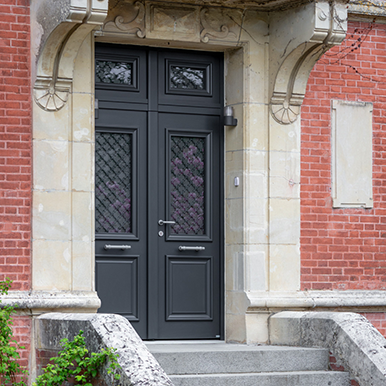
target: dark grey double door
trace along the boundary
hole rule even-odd
[[[117,313],[127,317],[143,339],[217,339],[222,337],[223,326],[222,315],[223,294],[222,231],[222,140],[222,57],[218,54],[137,48],[128,46],[98,44],[96,48],[96,96],[98,103],[96,114],[95,208],[96,212],[96,288],[103,305],[98,312]]]

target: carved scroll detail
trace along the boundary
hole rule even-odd
[[[134,4],[134,8],[138,11],[134,18],[130,21],[125,22],[125,18],[123,16],[119,15],[115,17],[114,21],[110,21],[105,24],[105,26],[112,25],[112,24],[117,28],[122,31],[131,33],[135,33],[140,38],[144,38],[146,35],[144,19],[145,19],[145,5],[137,0]]]
[[[208,8],[202,8],[200,14],[200,20],[203,28],[200,35],[201,41],[205,43],[208,43],[210,38],[215,39],[224,39],[230,35],[234,35],[234,33],[229,31],[229,28],[225,25],[220,26],[220,31],[216,30],[208,23],[207,18]]]

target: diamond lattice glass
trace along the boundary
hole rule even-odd
[[[96,180],[95,185],[96,233],[131,233],[132,196],[131,194],[132,164],[131,158],[132,150],[132,141],[131,134],[115,133],[104,133],[96,132],[96,157],[95,166]]]
[[[170,196],[171,207],[170,209],[171,215],[171,219],[177,223],[171,226],[171,233],[177,235],[205,235],[205,229],[205,139],[201,138],[175,136],[171,136],[171,143],[170,185],[171,198]]]

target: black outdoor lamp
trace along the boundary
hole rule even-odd
[[[224,111],[224,126],[237,126],[237,119],[232,115],[234,114],[232,106],[225,106]]]

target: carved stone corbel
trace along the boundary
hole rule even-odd
[[[341,43],[345,37],[347,26],[347,12],[346,1],[337,0],[333,1],[324,0],[302,6],[297,9],[285,12],[272,17],[271,24],[270,58],[271,94],[271,114],[276,121],[281,124],[291,124],[297,120],[304,97],[309,75],[312,69],[321,56],[333,46]]]
[[[42,0],[32,8],[33,28],[41,33],[33,35],[40,37],[40,42],[34,50],[36,55],[36,79],[33,93],[34,99],[38,106],[47,111],[59,111],[66,103],[71,91],[75,58],[82,43],[87,35],[98,25],[102,25],[107,15],[108,5],[108,0]]]

